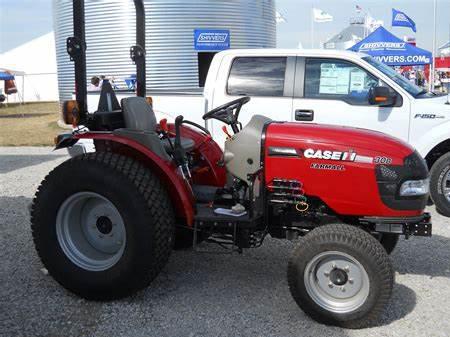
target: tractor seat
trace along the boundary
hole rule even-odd
[[[148,147],[154,152],[159,154],[164,157],[163,152],[171,155],[173,151],[168,140],[155,141],[159,139],[156,132],[157,122],[152,106],[148,104],[144,98],[140,97],[128,97],[121,100],[126,129],[121,129],[119,132],[123,133],[128,132],[131,136],[136,137],[136,131],[140,131],[152,136],[152,142],[145,145]],[[186,151],[191,151],[195,148],[195,143],[192,139],[181,137],[181,146]],[[175,142],[175,138],[171,138],[172,144]]]
[[[195,145],[195,141],[189,138],[181,137],[180,142],[181,140],[181,147],[187,152],[191,151],[194,149]],[[172,147],[171,147],[168,139],[162,139],[162,142],[165,150],[168,154],[172,154],[174,152],[173,151]],[[175,142],[175,137],[171,137],[170,140],[172,144],[173,146]]]

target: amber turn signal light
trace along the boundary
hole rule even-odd
[[[80,120],[79,109],[78,104],[76,100],[71,100],[63,102],[62,113],[64,123],[68,124],[72,124],[74,126],[78,125],[78,124]]]
[[[146,99],[146,100],[149,105],[153,105],[153,100],[151,96],[147,96]]]

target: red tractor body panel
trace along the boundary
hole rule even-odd
[[[226,170],[224,166],[217,165],[218,162],[222,160],[223,152],[216,142],[212,138],[211,136],[186,126],[181,126],[181,136],[194,140],[195,144],[194,155],[197,163],[199,164],[191,172],[194,183],[200,185],[207,185],[219,187],[224,187],[226,180]],[[174,124],[168,124],[170,132],[175,132]]]
[[[336,213],[342,215],[398,217],[407,216],[414,216],[422,214],[423,210],[394,210],[385,205],[380,196],[375,171],[377,164],[386,164],[403,166],[405,157],[415,152],[410,146],[396,139],[381,133],[360,129],[312,124],[288,123],[272,123],[267,127],[265,139],[265,180],[268,185],[274,178],[291,179],[301,181],[306,196],[319,198]],[[273,154],[277,148],[295,148],[298,156],[286,156]]]

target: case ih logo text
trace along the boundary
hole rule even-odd
[[[307,149],[303,151],[304,158],[319,159],[329,160],[342,161],[355,161],[357,155],[356,152],[342,152],[338,151],[322,150]]]
[[[227,33],[217,33],[209,32],[199,33],[197,40],[197,43],[225,43],[227,39],[228,35]]]

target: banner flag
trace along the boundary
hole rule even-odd
[[[285,23],[287,22],[285,18],[277,11],[276,12],[276,23]]]
[[[397,10],[393,8],[392,9],[392,26],[396,26],[407,27],[411,28],[415,33],[416,31],[416,25],[414,21],[403,12]]]
[[[333,21],[333,16],[326,12],[320,9],[314,8],[313,9],[313,17],[314,21],[320,23],[329,22]]]

